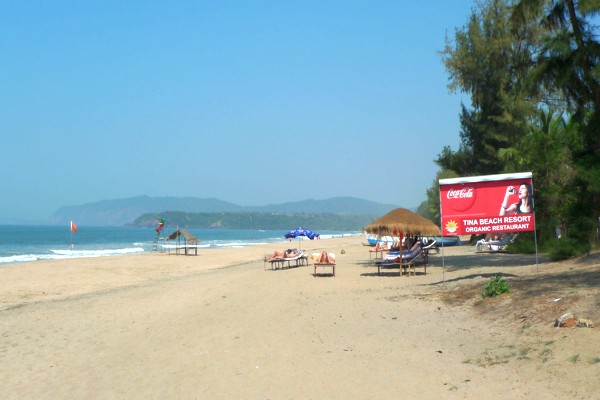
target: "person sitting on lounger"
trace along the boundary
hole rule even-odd
[[[319,257],[318,258],[315,262],[319,264],[335,264],[335,257],[333,253],[329,253],[326,251],[322,251]]]
[[[498,251],[500,250],[500,246],[497,244],[490,244],[490,251]],[[492,241],[498,242],[500,239],[499,235],[498,234],[494,234],[492,238]]]
[[[412,247],[415,242],[415,240],[409,236],[405,236],[402,240],[397,239],[392,247],[392,251],[406,251]]]
[[[375,247],[375,251],[383,251],[388,250],[388,243],[383,241],[378,241]]]
[[[406,249],[404,245],[402,245],[402,253],[408,253],[414,251],[417,247],[421,246],[421,242],[417,240],[417,241],[414,242],[410,248],[411,249]],[[398,250],[394,250],[389,254],[397,254],[401,252]],[[411,242],[409,241],[408,241],[409,243]]]
[[[416,236],[410,236],[406,238],[403,249],[405,251],[411,251],[415,249],[418,242],[419,246],[421,243],[419,237],[415,235]]]

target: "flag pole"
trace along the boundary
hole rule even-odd
[[[71,243],[70,247],[72,251],[74,249],[73,236],[74,232],[75,234],[77,230],[77,226],[73,223],[72,219],[70,222],[70,228],[71,234],[70,232]]]

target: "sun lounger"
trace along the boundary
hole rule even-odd
[[[285,258],[274,258],[269,260],[265,259],[264,265],[266,270],[266,266],[269,265],[272,270],[280,268],[284,268],[296,267],[304,265],[308,265],[308,259],[304,251],[298,251],[300,252],[293,257]]]
[[[332,274],[335,278],[336,261],[335,263],[335,253],[326,253],[328,259],[324,261],[323,253],[313,253],[311,256],[311,260],[313,261],[314,267],[314,275],[317,276],[317,267],[322,267],[323,269],[328,267],[332,267]]]
[[[378,254],[381,254],[381,258],[383,258],[383,253],[391,251],[387,242],[378,241],[374,248],[369,249],[369,257],[371,260],[371,254],[374,253],[376,258],[378,257]]]
[[[384,258],[386,260],[398,260],[400,257],[404,259],[405,258],[410,258],[422,251],[422,245],[418,240],[411,248],[410,250],[406,250],[401,252],[397,250],[390,251]]]
[[[424,272],[426,275],[427,259],[427,255],[420,244],[414,247],[411,251],[400,253],[391,253],[386,256],[385,260],[377,262],[376,264],[378,268],[378,275],[381,275],[381,269],[388,268],[399,268],[399,274],[402,275],[405,270],[409,276],[412,267],[413,275],[416,275],[416,265],[419,264],[424,266]]]
[[[507,234],[499,240],[487,240],[483,239],[479,240],[476,244],[476,252],[495,252],[502,251],[506,250],[506,245],[513,243],[517,236],[513,236],[509,234]]]
[[[437,255],[438,252],[439,254],[439,247],[436,240],[434,240],[430,242],[423,246],[423,250],[426,251],[427,255],[428,255],[430,251],[435,251]]]

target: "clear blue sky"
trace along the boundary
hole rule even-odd
[[[425,2],[405,1],[26,1],[3,2],[0,18],[1,95],[0,100],[0,135],[3,144],[0,222],[47,219],[58,207],[140,195],[212,197],[242,205],[263,205],[297,200],[352,196],[405,207],[418,206],[434,179],[437,168],[433,161],[444,145],[458,148],[460,102],[469,103],[469,96],[448,93],[448,77],[438,53],[443,47],[446,33],[453,37],[456,28],[466,24],[473,1],[447,0]]]

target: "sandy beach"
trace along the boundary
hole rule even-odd
[[[235,249],[201,250],[198,256],[150,254],[13,264],[0,266],[0,399],[425,399],[438,398],[461,399],[501,398],[514,399],[600,399],[600,252],[579,259],[556,263],[532,255],[476,254],[472,246],[448,247],[443,254],[432,254],[426,276],[420,267],[416,276],[398,276],[398,270],[386,270],[379,276],[361,236],[300,242],[306,252],[326,250],[337,253],[336,276],[313,276],[313,265],[279,270],[266,269],[262,258],[276,249],[272,244]],[[482,286],[496,274],[505,275],[512,292],[495,298],[481,299]],[[554,319],[567,312],[596,322],[594,327],[554,328]]]

